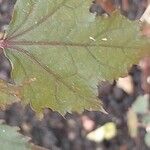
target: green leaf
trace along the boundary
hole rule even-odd
[[[2,124],[0,124],[0,145],[1,145],[0,149],[3,150],[30,150],[30,147],[27,142],[28,141],[27,138],[24,137],[17,132],[17,128],[16,127],[12,127]]]
[[[101,17],[97,18],[94,14],[90,14],[89,9],[92,2],[91,0],[18,0],[15,6],[13,16],[3,44],[7,54],[11,60],[14,66],[13,77],[18,85],[23,82],[27,83],[22,87],[22,95],[24,103],[31,102],[34,108],[39,111],[44,107],[49,107],[62,113],[69,111],[81,111],[86,108],[89,109],[100,110],[101,105],[97,97],[97,86],[99,81],[116,78],[127,71],[127,68],[132,64],[137,62],[140,57],[148,51],[148,46],[146,41],[140,37],[138,30],[138,22],[131,22],[117,13],[116,13],[109,18]]]
[[[150,133],[147,133],[145,136],[145,142],[148,147],[150,147]]]
[[[143,114],[144,113],[148,112],[149,102],[149,95],[143,95],[145,96],[141,95],[143,96],[138,96],[135,102],[133,103],[132,108],[134,111],[134,112]]]
[[[150,117],[149,112],[148,114],[144,114],[142,118],[142,122],[147,125],[150,124]]]
[[[21,97],[22,86],[20,85],[16,85],[6,84],[6,82],[1,80],[0,81],[0,106],[1,108],[3,107],[4,109],[7,104],[10,104],[17,101],[18,99],[18,101],[20,100],[22,96]]]

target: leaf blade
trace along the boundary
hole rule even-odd
[[[34,4],[32,12],[28,17],[29,10],[32,8],[26,5],[24,13],[22,11],[23,18],[15,16],[13,18],[8,31],[6,39],[8,46],[6,51],[13,62],[14,66],[13,76],[19,84],[20,81],[36,79],[33,82],[28,84],[22,91],[24,99],[28,102],[31,102],[36,109],[39,110],[46,106],[64,113],[67,111],[80,111],[84,109],[100,109],[100,104],[97,98],[97,85],[100,80],[111,79],[119,76],[127,70],[128,66],[137,61],[143,52],[141,50],[146,42],[137,34],[138,28],[137,22],[132,22],[117,14],[113,14],[111,18],[103,18],[105,17],[98,18],[94,15],[89,13],[89,9],[91,1],[89,0],[70,0],[72,1],[64,0],[53,0],[49,1],[45,0],[31,0],[33,1],[25,0],[30,6]],[[22,0],[18,0],[14,12],[21,12],[22,7],[24,2]],[[21,68],[11,54],[14,53],[22,63],[22,70]],[[22,24],[23,21],[27,18],[25,23]],[[24,75],[24,70],[26,70],[26,75]],[[31,86],[34,92],[31,92]],[[20,27],[16,30],[16,26]]]

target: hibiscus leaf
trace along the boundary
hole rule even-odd
[[[1,42],[9,58],[12,62],[14,67],[12,74],[16,84],[24,83],[21,90],[22,94],[22,98],[25,103],[30,102],[36,111],[41,111],[43,107],[48,107],[63,113],[67,111],[82,111],[83,109],[100,110],[101,105],[97,97],[97,86],[99,81],[104,80],[108,80],[116,78],[125,73],[130,65],[137,62],[139,58],[143,56],[148,50],[148,41],[140,37],[138,30],[138,22],[132,22],[115,12],[111,17],[96,17],[96,15],[89,12],[91,0],[18,0],[15,6],[13,16],[6,35],[6,38]]]

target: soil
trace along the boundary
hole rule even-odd
[[[150,88],[144,89],[143,85],[146,78],[143,78],[145,70],[141,69],[138,65],[133,65],[128,74],[132,77],[133,83],[133,90],[132,94],[128,94],[122,89],[118,87],[115,80],[113,83],[105,82],[100,83],[98,87],[99,93],[99,97],[102,101],[105,109],[109,114],[105,114],[97,111],[90,111],[86,110],[81,114],[74,112],[71,114],[67,113],[64,117],[57,112],[53,111],[47,107],[43,111],[43,118],[39,119],[34,111],[29,104],[25,106],[18,102],[7,106],[5,110],[0,109],[0,120],[3,120],[5,124],[12,126],[18,126],[20,129],[20,133],[27,136],[31,138],[30,142],[45,148],[52,150],[149,150],[144,141],[144,138],[146,131],[144,127],[138,127],[138,136],[135,138],[131,138],[127,124],[127,113],[129,109],[135,100],[138,96],[146,93]],[[128,17],[130,19],[139,19],[143,13],[145,9],[147,4],[147,0],[139,0],[127,1],[126,8],[124,0],[111,0],[112,4],[116,3],[116,6],[121,8],[121,13]],[[100,142],[94,142],[87,139],[87,134],[105,124],[109,122],[113,122],[116,126],[117,130],[116,136],[108,140],[105,139]],[[0,30],[3,31],[7,28],[8,23],[10,22],[12,10],[16,0],[0,0]],[[0,64],[0,77],[6,80],[10,80],[10,68],[8,60],[3,57],[2,54]],[[91,6],[90,11],[94,13],[95,11],[99,15],[103,15],[104,13],[111,14],[107,10],[107,8],[101,5],[100,1],[96,0]],[[4,62],[7,62],[8,65],[4,66]],[[150,67],[145,69],[150,71]],[[138,119],[140,120],[140,115]]]

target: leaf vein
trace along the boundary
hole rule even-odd
[[[8,37],[8,39],[14,39],[29,32],[33,29],[34,29],[43,23],[49,18],[53,15],[62,7],[63,7],[66,2],[67,1],[69,0],[64,0],[55,10],[49,13],[41,19],[35,24],[31,25],[30,27],[23,31],[19,33],[14,36]]]

